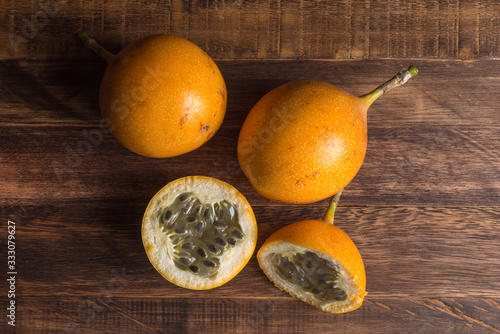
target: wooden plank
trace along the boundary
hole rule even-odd
[[[16,222],[16,246],[19,251],[18,270],[19,288],[23,296],[93,296],[105,287],[106,282],[116,276],[131,276],[135,279],[124,290],[117,293],[119,297],[198,298],[276,298],[285,296],[265,276],[259,267],[254,254],[247,266],[234,279],[217,289],[206,291],[189,291],[175,286],[164,280],[149,263],[142,244],[140,230],[142,218],[149,196],[138,199],[78,200],[53,201],[49,204],[41,204],[42,200],[33,199],[13,201],[2,207],[3,216]],[[343,229],[355,242],[364,260],[367,278],[367,288],[370,298],[400,297],[411,298],[463,298],[485,296],[500,299],[499,265],[500,257],[499,208],[465,208],[374,206],[364,207],[350,206],[347,199],[338,210],[335,224]],[[293,222],[322,216],[326,206],[301,206],[281,205],[277,207],[256,205],[251,200],[259,227],[258,250],[266,238],[281,227]],[[0,252],[5,255],[6,249]]]
[[[494,50],[500,48],[500,36],[496,27],[500,24],[500,16],[497,14],[500,13],[500,3],[496,1],[493,2],[491,7],[489,6],[484,6],[483,3],[479,4],[480,15],[479,20],[479,38],[478,45],[480,57],[496,57]]]
[[[421,60],[295,61],[225,61],[218,60],[217,64],[225,78],[228,89],[228,106],[224,126],[241,126],[248,112],[261,97],[276,86],[295,79],[312,79],[326,81],[354,94],[363,95],[413,63],[421,73],[404,86],[394,90],[384,96],[371,107],[368,118],[370,126],[396,125],[435,126],[443,125],[447,126],[464,125],[483,126],[500,125],[498,114],[500,83],[500,60],[457,61]],[[71,60],[58,59],[37,61],[21,60],[7,60],[0,63],[0,122],[11,124],[69,124],[98,126],[100,120],[97,103],[99,84],[105,68],[104,62],[96,58],[82,46],[82,51],[90,57]]]
[[[350,1],[350,32],[349,36],[350,40],[350,58],[354,59],[366,57],[369,53],[370,31],[370,19],[366,19],[370,12],[370,0],[363,1]]]
[[[207,3],[207,8],[204,19],[200,17],[200,21],[205,20],[207,26],[205,30],[206,37],[204,48],[210,55],[219,54],[225,54],[229,58],[233,59],[244,58],[277,58],[279,50],[279,3],[275,1],[216,1]]]
[[[373,333],[374,329],[388,333],[496,333],[500,331],[499,300],[488,298],[368,298],[361,308],[351,313],[334,315],[323,312],[290,297],[257,299],[225,298],[210,299],[204,298],[122,298],[115,295],[104,286],[102,292],[89,298],[79,298],[21,297],[19,301],[19,312],[22,316],[29,315],[30,321],[18,322],[20,332],[53,333],[171,333],[281,333],[285,332],[290,333]]]
[[[280,2],[280,24],[279,29],[280,32],[279,57],[283,59],[303,56],[303,47],[302,43],[303,39],[302,35],[303,25],[301,7],[301,0],[292,0],[290,1],[284,1]]]
[[[471,0],[461,0],[459,6],[459,22],[458,57],[465,59],[469,59],[477,57],[479,53],[479,24],[480,20],[479,19],[480,13],[479,2]]]
[[[500,146],[500,119],[498,115],[500,83],[500,2],[491,0],[338,0],[215,0],[130,0],[126,1],[5,0],[0,7],[0,117],[1,222],[16,222],[16,329],[0,321],[0,333],[374,333],[500,333]],[[150,264],[143,248],[140,232],[142,216],[150,198],[169,181],[187,175],[209,175],[231,183],[245,195],[253,207],[259,225],[258,249],[273,232],[292,222],[322,216],[328,200],[308,205],[287,205],[271,202],[257,194],[238,167],[236,146],[239,130],[251,107],[272,88],[294,79],[315,79],[329,82],[354,94],[364,94],[412,63],[421,71],[418,77],[374,103],[368,117],[369,138],[367,155],[361,170],[345,191],[334,222],[356,242],[365,263],[368,295],[361,309],[342,315],[325,314],[277,289],[262,272],[254,255],[242,272],[224,286],[208,291],[190,291],[173,285],[162,278]],[[189,39],[208,52],[223,72],[228,88],[228,109],[222,128],[210,142],[192,153],[169,159],[150,159],[128,152],[101,126],[97,102],[99,83],[106,66],[74,37],[83,30],[115,53],[135,39],[153,33],[172,33]],[[0,247],[0,257],[7,258],[7,247]]]
[[[246,1],[204,1],[174,0],[167,2],[160,1],[94,2],[71,2],[66,0],[38,1],[6,1],[0,10],[0,16],[5,24],[0,27],[0,42],[7,47],[0,49],[0,59],[24,58],[39,59],[58,57],[73,57],[79,53],[72,36],[82,30],[90,33],[100,41],[120,48],[141,36],[157,33],[171,33],[188,38],[204,47],[216,59],[297,59],[397,58],[418,58],[433,57],[446,59],[458,57],[465,59],[496,58],[500,56],[498,5],[496,1],[467,0],[433,1],[423,2],[416,0],[365,0],[361,2],[348,0],[334,2],[305,0],[301,1],[258,0]]]
[[[347,0],[341,1],[301,1],[301,35],[302,53],[306,58],[327,59],[344,59],[350,57],[350,39],[349,41],[351,26],[351,1]]]
[[[238,188],[254,203],[274,205],[256,193],[237,166],[236,147],[239,127],[223,127],[209,143],[190,153],[170,159],[154,159],[140,156],[125,149],[109,135],[104,135],[101,129],[92,127],[27,126],[2,126],[1,131],[3,161],[0,170],[4,178],[1,198],[21,199],[36,198],[48,202],[74,198],[85,200],[117,198],[128,199],[147,198],[169,181],[187,175],[208,175],[228,181]],[[376,127],[369,129],[368,149],[364,164],[345,192],[348,203],[386,205],[451,205],[494,206],[499,204],[500,198],[500,152],[497,144],[500,138],[500,127],[451,126],[447,127],[411,126]]]
[[[445,55],[453,57],[458,57],[459,20],[459,0],[450,0],[446,2],[439,2],[440,11],[446,11],[447,14],[439,17],[437,21],[439,24],[439,31],[437,43],[438,43],[438,57],[441,58]]]

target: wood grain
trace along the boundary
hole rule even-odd
[[[376,101],[370,109],[368,118],[369,126],[401,125],[420,126],[500,126],[498,113],[500,84],[500,60],[478,60],[472,61],[450,60],[358,60],[352,61],[217,61],[228,87],[228,105],[224,126],[241,126],[246,116],[255,103],[270,90],[286,82],[298,79],[309,79],[326,81],[356,95],[365,94],[390,78],[413,63],[421,73],[405,85],[393,90]],[[101,119],[97,103],[99,84],[105,69],[106,64],[81,46],[81,51],[89,57],[70,60],[56,59],[36,61],[24,60],[0,60],[0,123],[5,124],[32,124],[87,125],[98,126]]]
[[[149,198],[167,182],[186,175],[207,175],[228,181],[240,190],[250,201],[252,205],[278,205],[257,195],[237,165],[236,146],[239,127],[223,127],[211,141],[197,150],[175,158],[159,160],[140,156],[125,149],[111,135],[105,135],[97,127],[25,126],[1,126],[1,150],[7,153],[5,160],[0,166],[0,170],[4,177],[4,187],[0,199],[20,199],[37,198],[37,202],[63,201],[67,199],[87,200],[112,198],[144,200]],[[369,142],[364,164],[358,174],[348,186],[343,201],[349,205],[400,205],[431,206],[435,205],[488,206],[498,205],[500,198],[500,181],[497,177],[500,173],[500,152],[497,144],[500,137],[500,127],[449,126],[445,127],[403,126],[386,127],[372,126],[369,132]]]
[[[102,291],[91,297],[57,298],[43,297],[39,298],[25,297],[21,300],[23,314],[29,314],[32,325],[22,324],[19,330],[30,331],[35,330],[40,333],[113,333],[120,332],[143,333],[219,333],[223,332],[236,333],[282,333],[286,329],[287,333],[373,333],[374,329],[389,333],[407,334],[414,333],[499,333],[500,321],[496,316],[500,307],[499,300],[490,298],[368,298],[362,308],[350,313],[338,315],[327,314],[289,297],[252,299],[244,298],[219,298],[215,299],[197,298],[178,299],[174,298],[121,298],[108,291],[104,283]],[[130,286],[125,284],[116,288],[125,290]],[[128,284],[133,284],[135,277]]]
[[[378,58],[460,58],[464,59],[495,58],[500,57],[500,41],[498,34],[500,23],[498,16],[500,5],[495,1],[465,0],[436,1],[400,0],[327,1],[299,0],[288,1],[274,0],[269,1],[255,0],[250,1],[232,0],[202,2],[181,0],[164,1],[88,2],[76,2],[65,0],[35,1],[8,1],[0,8],[0,16],[5,23],[0,29],[0,42],[8,47],[0,49],[0,59],[17,58],[37,59],[66,56],[72,57],[78,50],[74,43],[73,35],[84,30],[116,51],[136,38],[154,33],[170,33],[185,37],[204,48],[215,59],[335,59]]]
[[[140,230],[143,215],[148,198],[142,201],[108,200],[78,200],[59,202],[53,200],[51,205],[13,204],[2,208],[6,216],[17,222],[18,247],[27,258],[18,267],[22,296],[61,296],[91,296],[101,291],[106,281],[118,275],[134,277],[134,282],[115,294],[120,297],[193,298],[281,298],[287,296],[271,284],[260,269],[254,255],[243,271],[231,281],[219,288],[207,291],[191,291],[179,288],[164,280],[149,263],[142,245]],[[374,206],[366,207],[340,206],[336,216],[336,225],[343,229],[354,241],[363,257],[367,276],[367,288],[370,298],[417,297],[445,298],[450,297],[488,297],[500,299],[500,283],[497,278],[500,274],[500,228],[497,223],[500,218],[500,208],[469,208]],[[281,227],[293,222],[322,216],[325,207],[288,206],[282,205],[278,208],[270,206],[253,206],[259,227],[258,249],[266,238]]]
[[[443,333],[500,333],[500,135],[499,99],[500,83],[500,1],[480,0],[419,1],[415,0],[266,0],[74,1],[62,0],[4,0],[0,7],[0,230],[0,238],[6,241],[7,219],[16,222],[16,282],[17,328],[8,327],[3,310],[0,333]],[[368,115],[369,141],[364,165],[344,193],[334,221],[356,242],[365,263],[368,295],[361,309],[342,315],[329,315],[297,300],[273,286],[260,269],[254,255],[239,275],[214,291],[189,291],[166,282],[149,263],[142,245],[140,230],[142,216],[150,198],[167,182],[186,175],[208,175],[231,183],[249,199],[260,227],[257,248],[277,229],[297,220],[321,217],[328,201],[296,206],[275,203],[258,196],[237,165],[236,144],[241,125],[252,106],[270,89],[294,79],[324,80],[358,96],[368,92],[412,63],[420,70],[419,76],[375,102]],[[154,33],[171,33],[190,39],[210,54],[222,71],[228,88],[228,110],[222,127],[213,139],[196,151],[171,159],[149,159],[127,151],[102,127],[97,102],[99,84],[106,66],[74,37],[83,30],[115,53],[137,38]],[[7,248],[1,241],[0,258],[7,258]]]

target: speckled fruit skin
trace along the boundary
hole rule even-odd
[[[238,143],[238,158],[240,166],[251,183],[262,196],[277,202],[301,204],[315,202],[330,197],[346,186],[354,177],[363,163],[367,145],[367,113],[368,105],[360,98],[345,92],[328,83],[308,80],[297,80],[277,87],[264,96],[253,108],[248,115],[241,130]]]
[[[108,123],[110,129],[119,142],[133,152],[150,157],[161,158],[177,156],[191,151],[199,147],[209,140],[221,126],[225,114],[227,93],[224,80],[218,68],[208,54],[191,42],[182,38],[170,35],[153,35],[135,41],[119,52],[106,69],[100,88],[99,103],[102,115]]]

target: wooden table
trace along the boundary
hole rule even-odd
[[[495,333],[500,331],[500,3],[494,0],[404,1],[274,1],[125,1],[5,0],[1,4],[0,63],[1,278],[4,283],[11,276],[7,264],[8,219],[15,224],[15,298],[8,298],[9,284],[2,284],[1,333],[40,333]],[[324,80],[355,94],[364,94],[412,63],[420,70],[419,76],[378,100],[369,111],[369,142],[365,163],[344,192],[335,222],[355,241],[365,261],[368,295],[361,309],[342,315],[326,314],[293,298],[274,287],[259,268],[255,256],[238,276],[219,289],[197,292],[176,287],[162,278],[149,263],[142,245],[140,231],[142,215],[150,198],[167,182],[188,175],[209,175],[230,182],[250,200],[259,224],[258,248],[273,231],[294,221],[321,216],[328,201],[305,205],[281,205],[260,197],[237,167],[236,142],[240,127],[253,104],[269,90],[287,81],[306,78]],[[215,137],[197,151],[171,159],[150,159],[127,151],[110,135],[102,132],[97,101],[99,83],[106,65],[74,38],[83,30],[115,53],[136,38],[154,33],[172,33],[189,39],[207,51],[219,66],[228,86],[228,107],[224,124]],[[10,301],[16,301],[16,328],[7,324]],[[87,139],[90,133],[103,133],[102,141]]]

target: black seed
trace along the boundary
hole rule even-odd
[[[313,257],[314,253],[307,251],[309,252],[307,252],[304,254],[307,259],[311,259]]]
[[[183,209],[183,212],[186,213],[190,213],[193,207],[197,201],[197,199],[195,198],[193,199],[191,199],[186,205]]]
[[[173,215],[172,211],[168,210],[168,212],[167,210],[164,216],[164,220],[168,221],[172,216]]]
[[[207,208],[204,213],[204,217],[207,221],[211,216],[211,212],[210,208]]]
[[[196,266],[192,265],[188,268],[194,273],[198,273],[199,272],[199,268]]]
[[[209,251],[215,254],[216,254],[220,251],[213,245],[209,245],[208,248]]]
[[[215,263],[213,261],[209,260],[205,260],[204,263],[205,266],[210,267],[215,267]]]
[[[195,221],[197,219],[193,216],[190,216],[185,220],[189,223],[191,223]]]
[[[185,257],[180,257],[179,260],[180,263],[184,265],[188,265],[192,262],[191,261],[189,258]]]
[[[334,292],[335,300],[342,301],[346,299],[347,297],[346,293],[343,290],[339,289],[342,293],[335,293],[335,289],[334,287]]]
[[[289,260],[286,258],[285,257],[282,261],[282,263],[284,267],[288,267],[290,264]]]
[[[193,243],[189,242],[190,243],[184,243],[182,246],[183,249],[190,250],[194,249],[195,245]]]
[[[227,241],[229,244],[234,246],[236,244],[236,240],[232,238],[228,238]]]
[[[216,228],[220,229],[224,229],[228,227],[228,224],[224,221],[220,221],[220,220],[218,221],[214,224]]]
[[[178,227],[176,230],[175,228],[175,233],[182,234],[186,232],[186,228],[185,226],[182,226]]]
[[[342,289],[338,288],[333,288],[333,293],[336,299],[339,300],[341,300],[336,298],[344,298],[344,299],[346,298],[346,294]]]
[[[222,239],[219,237],[218,236],[215,240],[215,242],[219,245],[223,247],[226,246],[226,242]]]
[[[316,294],[317,295],[321,293],[321,290],[317,288],[316,288],[312,290],[311,293]]]
[[[206,258],[207,256],[207,255],[206,251],[202,248],[198,248],[197,252],[201,257]]]
[[[219,203],[215,203],[213,207],[214,209],[215,216],[219,216],[220,208],[220,207]]]
[[[325,259],[324,263],[327,267],[334,268],[335,266],[333,262],[326,260]]]
[[[243,237],[242,233],[238,230],[234,230],[232,233],[233,236],[238,239],[242,239]]]
[[[200,222],[195,226],[195,230],[198,232],[202,232],[201,231],[203,227],[203,224],[204,223]]]
[[[180,194],[179,199],[181,201],[185,201],[189,196],[189,194],[185,193],[181,195]]]
[[[297,280],[296,278],[296,286],[297,284],[300,288],[303,284],[303,280],[302,278],[298,278]]]
[[[183,238],[181,236],[177,236],[171,235],[170,238],[172,239],[172,243],[175,245],[177,245]]]

